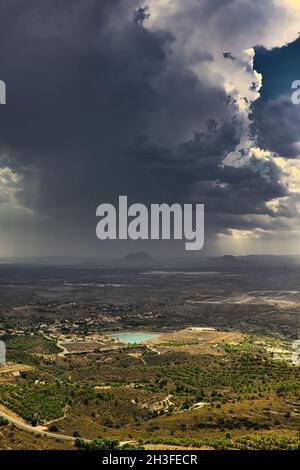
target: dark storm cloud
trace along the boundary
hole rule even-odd
[[[117,187],[110,189],[118,179],[126,178],[125,170],[132,171],[132,162],[124,162],[124,148],[136,133],[141,133],[159,104],[157,94],[150,82],[164,67],[168,47],[172,39],[168,33],[152,34],[140,26],[126,18],[121,5],[127,2],[70,1],[66,2],[45,2],[31,1],[25,10],[22,2],[14,2],[10,5],[0,5],[4,12],[1,28],[6,47],[1,50],[2,73],[9,87],[8,106],[3,112],[3,122],[1,126],[1,144],[13,149],[16,156],[14,162],[18,169],[25,165],[33,165],[37,172],[41,189],[37,203],[40,210],[58,211],[64,207],[76,210],[93,199],[94,206],[98,197],[110,197]]]
[[[300,107],[293,104],[291,100],[291,96],[283,96],[274,100],[264,101],[260,100],[253,107],[254,132],[257,132],[258,144],[263,148],[269,149],[274,152],[282,156],[289,158],[294,158],[299,156],[300,148],[299,149],[300,131]]]
[[[140,5],[134,12],[134,18],[135,22],[140,23],[138,24],[143,24],[146,20],[150,18],[149,6],[141,7]]]
[[[159,175],[164,174],[168,176],[169,189],[173,191],[171,200],[189,201],[193,202],[202,201],[205,205],[208,212],[228,214],[258,214],[273,215],[265,204],[272,199],[287,196],[287,191],[280,182],[280,172],[276,164],[269,160],[257,159],[251,156],[247,164],[240,167],[224,165],[223,161],[228,153],[234,150],[240,138],[239,127],[239,122],[234,119],[219,124],[213,120],[208,120],[206,132],[195,133],[193,139],[180,144],[174,149],[155,145],[145,138],[136,143],[135,151],[148,166],[151,173]],[[230,219],[224,219],[226,227]]]
[[[152,177],[138,156],[127,150],[139,136],[149,132],[164,144],[178,141],[207,120],[207,108],[212,116],[230,115],[225,92],[211,84],[200,81],[194,74],[175,61],[169,62],[174,38],[166,31],[150,32],[134,20],[133,2],[99,2],[94,0],[60,2],[48,1],[40,2],[31,0],[25,9],[22,1],[0,2],[1,16],[0,28],[5,47],[1,48],[0,57],[3,78],[7,81],[9,91],[7,108],[2,110],[1,135],[2,148],[9,149],[11,156],[11,166],[23,174],[25,183],[22,202],[44,213],[58,217],[83,217],[87,214],[93,218],[96,205],[102,200],[109,200],[123,193],[140,200],[169,199],[168,187],[165,183],[168,174]],[[204,53],[202,61],[212,60],[209,54]],[[32,192],[32,183],[34,178],[39,180]]]
[[[52,219],[54,225],[72,228],[79,225],[94,235],[96,206],[101,202],[112,202],[121,194],[127,194],[132,201],[147,202],[205,202],[208,212],[228,214],[216,216],[214,224],[216,230],[225,230],[231,223],[237,226],[246,223],[239,217],[245,214],[272,215],[265,202],[287,194],[279,181],[280,177],[277,166],[270,161],[252,159],[243,167],[224,166],[222,162],[228,153],[234,151],[242,136],[242,124],[233,99],[228,99],[221,81],[211,79],[208,71],[219,53],[225,68],[233,62],[238,66],[242,61],[226,61],[222,54],[202,43],[188,54],[189,63],[174,51],[178,39],[167,27],[155,30],[146,29],[148,10],[137,1],[127,0],[42,0],[27,0],[25,9],[23,0],[0,0],[0,52],[1,78],[7,82],[7,106],[0,108],[0,151],[2,164],[11,168],[23,177],[23,191],[18,191],[17,197],[22,204]],[[237,40],[231,33],[241,19],[244,23],[238,35],[242,47],[253,46],[243,34],[246,22],[251,31],[262,29],[271,0],[263,2],[203,1],[183,16],[191,19],[191,24],[211,21],[214,34],[223,48],[224,37],[232,38],[230,45],[237,49]],[[259,139],[272,149],[270,126],[259,130]],[[190,64],[203,65],[203,76],[195,73]],[[272,118],[272,110],[266,110],[268,118],[262,118],[264,127]],[[222,15],[224,4],[233,14]]]

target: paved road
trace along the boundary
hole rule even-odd
[[[50,437],[67,441],[74,442],[75,438],[71,436],[64,435],[41,430],[40,431],[38,427],[29,426],[31,425],[25,423],[22,421],[12,417],[7,414],[0,411],[0,416],[6,419],[12,424],[16,426],[21,429],[31,432],[33,432],[36,434],[40,434],[44,436]]]

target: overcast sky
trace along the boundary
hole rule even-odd
[[[89,256],[119,256],[131,251],[148,250],[151,254],[184,255],[184,243],[154,242],[100,242],[96,237],[96,207],[103,202],[116,202],[119,195],[127,194],[131,202],[205,203],[206,209],[206,235],[205,254],[300,253],[300,107],[291,103],[291,82],[300,78],[300,54],[300,0],[149,0],[144,3],[132,0],[0,0],[0,78],[7,84],[7,104],[0,107],[0,256],[31,256],[54,255]]]

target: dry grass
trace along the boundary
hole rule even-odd
[[[162,335],[158,338],[153,339],[148,342],[149,345],[154,347],[161,352],[171,351],[184,352],[197,355],[198,354],[223,354],[221,349],[217,348],[218,344],[226,342],[235,342],[237,343],[243,341],[244,335],[239,332],[226,332],[203,328],[188,328],[186,329]]]

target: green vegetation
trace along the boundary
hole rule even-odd
[[[40,366],[41,362],[38,356],[45,355],[57,354],[60,350],[56,345],[55,341],[48,339],[43,336],[39,334],[33,335],[30,334],[22,336],[5,336],[1,339],[5,341],[7,349],[7,360],[13,362],[21,363]]]
[[[300,440],[296,433],[299,429],[300,392],[300,369],[282,360],[274,360],[265,349],[264,344],[282,347],[281,340],[262,339],[249,335],[239,343],[218,343],[215,350],[218,354],[191,354],[175,350],[156,354],[146,349],[124,348],[120,350],[62,357],[57,356],[50,360],[43,352],[33,369],[9,379],[9,383],[0,384],[0,403],[12,410],[33,425],[48,423],[48,431],[74,436],[79,449],[88,449],[136,448],[135,441],[189,447],[207,446],[217,449],[298,449]],[[42,341],[44,351],[50,351],[52,347],[43,337],[13,337],[10,350],[25,355],[28,360],[39,353]],[[133,442],[122,447],[120,442]]]
[[[5,426],[9,424],[9,421],[5,418],[0,416],[0,426]]]
[[[225,341],[220,345],[225,352],[230,353],[245,353],[260,354],[271,357],[267,352],[266,348],[269,347],[282,348],[284,349],[289,346],[287,341],[283,339],[271,337],[255,335],[253,334],[251,335],[246,335],[243,340],[239,342]]]
[[[162,444],[186,447],[195,447],[199,448],[207,446],[217,450],[300,450],[300,438],[296,436],[294,437],[279,437],[274,435],[262,436],[245,435],[234,438],[226,437],[218,439],[203,439],[199,440],[189,439],[157,439],[149,441],[149,443]]]
[[[75,441],[75,446],[78,448],[86,450],[115,450],[119,448],[119,442],[116,440],[104,440],[98,439],[96,438],[90,441],[85,440],[79,437],[77,437]]]
[[[63,416],[65,403],[60,397],[61,394],[59,385],[53,384],[44,384],[46,385],[30,383],[23,386],[7,385],[0,385],[0,403],[12,410],[33,425],[35,425],[59,418]]]
[[[207,357],[201,361],[192,361],[188,363],[182,363],[174,365],[161,367],[160,371],[161,375],[176,385],[173,394],[196,394],[199,390],[203,390],[206,397],[210,397],[212,401],[224,401],[243,396],[244,399],[250,396],[261,394],[268,394],[272,391],[280,395],[291,392],[298,396],[300,388],[300,378],[299,369],[287,365],[285,362],[272,360],[262,355],[254,355],[247,353],[240,355],[231,353],[228,359],[218,358],[212,359]]]
[[[157,346],[161,346],[166,347],[170,346],[174,347],[191,346],[197,345],[200,343],[197,341],[173,341],[169,342],[166,342],[157,344]]]
[[[89,441],[83,439],[79,437],[75,439],[75,446],[80,449],[89,450],[132,450],[140,449],[142,448],[128,443],[121,445],[118,440],[112,440],[95,438]]]

